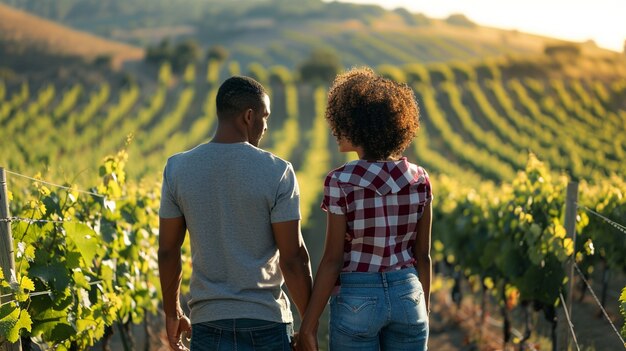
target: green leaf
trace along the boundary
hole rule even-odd
[[[27,245],[25,249],[24,250],[23,255],[27,260],[32,261],[35,257],[36,249],[34,245]]]
[[[82,271],[78,268],[77,268],[73,270],[73,276],[76,287],[80,287],[89,290],[90,288],[89,280],[86,278]]]
[[[56,289],[56,290],[61,291],[68,287],[70,282],[69,276],[69,272],[63,263],[59,262],[55,262],[46,266],[40,265],[35,266],[31,267],[30,274],[32,277],[36,277],[47,283]]]
[[[67,311],[61,311],[52,309],[48,309],[33,317],[35,323],[33,326],[32,335],[39,335],[43,334],[45,340],[59,340],[58,338],[52,339],[54,332],[58,325],[68,320],[68,315]]]
[[[94,257],[98,254],[100,247],[100,241],[95,231],[83,223],[71,222],[65,222],[63,225],[68,237],[75,243],[86,262],[90,266]]]
[[[22,241],[28,244],[32,243],[37,241],[37,233],[39,228],[35,226],[31,226],[26,222],[19,222],[12,225],[12,232],[14,238],[22,237]]]
[[[559,261],[554,256],[547,256],[543,267],[534,265],[530,266],[523,276],[514,282],[520,291],[522,300],[536,300],[548,305],[552,305],[558,298],[560,289],[562,288],[562,284],[565,273]]]
[[[483,254],[479,256],[479,261],[482,268],[485,269],[494,265],[494,259],[499,253],[500,255],[500,250],[499,243],[494,241],[490,241],[484,246],[484,250]]]
[[[68,324],[64,323],[57,323],[54,327],[50,332],[48,336],[48,339],[53,341],[60,342],[64,341],[70,338],[76,334],[76,329],[72,326]]]
[[[5,304],[0,307],[0,316],[2,316],[0,319],[0,336],[4,336],[10,343],[16,342],[19,338],[19,332],[22,325],[27,325],[29,331],[30,329],[30,325],[21,321],[20,316],[20,310],[15,304],[11,303],[9,304]],[[27,314],[25,310],[23,314]]]
[[[79,333],[84,332],[90,329],[95,331],[98,326],[98,321],[91,319],[78,319],[76,323],[77,330]]]
[[[65,257],[66,261],[66,267],[69,269],[74,269],[82,267],[80,259],[82,256],[80,252],[72,251],[67,253]]]
[[[32,329],[32,322],[33,324],[30,314],[25,310],[21,310],[20,313],[19,320],[17,321],[16,328],[22,329],[26,329],[30,333]]]
[[[108,259],[107,260],[103,260],[101,263],[101,269],[100,276],[103,281],[108,282],[113,281],[115,278],[115,271],[116,267],[114,262],[112,260]]]
[[[23,276],[22,278],[21,276],[20,288],[24,290],[34,291],[35,290],[35,286],[33,281],[28,277],[27,276]]]

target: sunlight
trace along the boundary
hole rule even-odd
[[[342,0],[342,2],[377,4],[388,9],[404,7],[413,12],[419,12],[431,17],[443,18],[455,13],[461,13],[481,25],[507,29],[516,29],[524,32],[580,42],[594,40],[598,46],[620,52],[624,51],[624,42],[626,38],[626,28],[623,21],[623,15],[626,10],[626,3],[619,0],[577,1],[557,0],[548,1],[534,0],[523,1],[519,0],[510,1],[486,0],[453,0],[430,2],[403,0]]]

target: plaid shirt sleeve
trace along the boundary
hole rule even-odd
[[[423,172],[425,180],[425,185],[426,201],[424,205],[426,205],[432,203],[433,198],[432,187],[429,176],[426,170],[421,167],[420,167]]]
[[[321,207],[324,210],[334,214],[343,215],[347,214],[346,206],[346,202],[345,197],[342,190],[339,185],[335,172],[333,171],[327,175],[324,184],[324,195]]]

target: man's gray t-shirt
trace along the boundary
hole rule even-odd
[[[284,281],[279,265],[279,256],[271,224],[300,219],[299,202],[299,190],[292,164],[246,142],[230,144],[207,143],[169,158],[164,169],[160,213],[161,218],[174,218],[184,216],[189,233],[192,257],[191,298],[189,302],[192,324],[221,319],[250,318],[287,323],[293,321],[288,298],[281,288]]]

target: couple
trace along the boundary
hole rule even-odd
[[[220,87],[216,98],[218,126],[212,141],[169,158],[164,169],[160,212],[159,267],[169,346],[174,350],[186,350],[182,338],[191,334],[191,350],[318,350],[318,320],[330,298],[330,350],[426,350],[431,273],[430,249],[432,192],[427,172],[400,156],[417,133],[419,116],[414,94],[409,87],[378,76],[369,68],[357,68],[339,75],[329,91],[326,118],[342,152],[356,151],[360,158],[330,172],[325,180],[322,207],[328,214],[325,249],[313,285],[309,256],[300,231],[299,190],[292,164],[258,148],[270,114],[270,102],[266,91],[258,82],[246,77],[230,77]],[[190,283],[189,318],[184,314],[179,299],[182,275],[181,247],[188,230],[192,257],[192,275]],[[300,331],[294,335],[289,301],[282,289],[283,281],[301,317]]]

